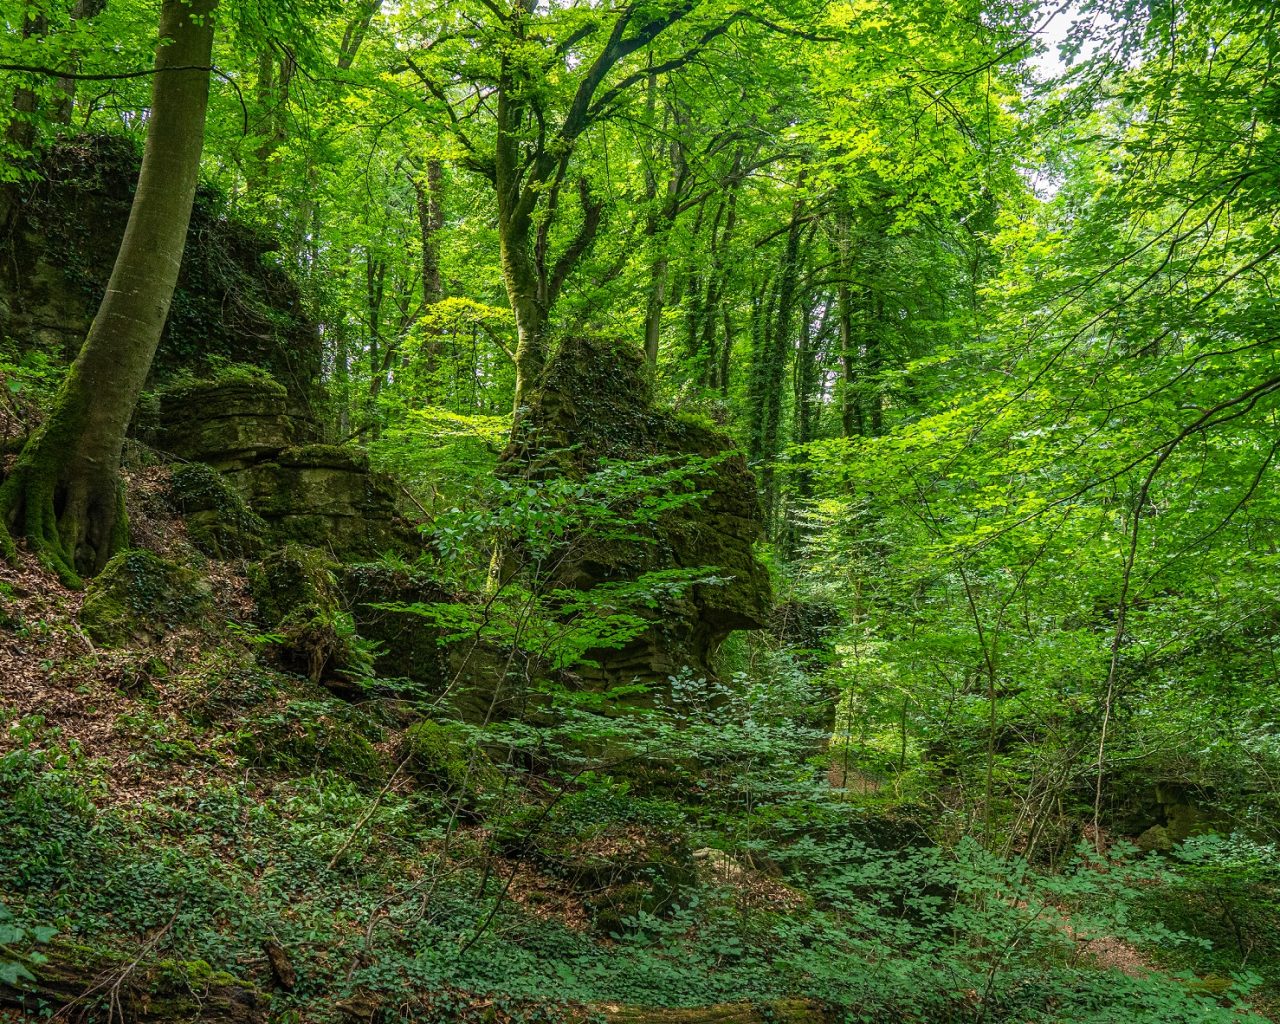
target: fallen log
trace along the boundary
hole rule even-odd
[[[151,960],[135,959],[65,942],[56,942],[40,948],[46,962],[29,961],[23,965],[36,978],[13,986],[0,984],[0,1007],[12,1008],[33,1016],[61,1010],[79,1021],[111,1020],[134,1024],[262,1024],[266,1021],[268,998],[254,987],[201,961]]]
[[[831,1019],[827,1009],[816,1001],[801,999],[780,999],[754,1003],[748,1002],[728,1003],[690,1008],[664,1008],[611,1004],[596,1005],[590,1008],[611,1024],[824,1024]]]

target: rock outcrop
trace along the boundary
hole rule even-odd
[[[711,675],[714,652],[730,631],[765,627],[772,602],[768,573],[753,551],[763,529],[754,476],[730,438],[705,419],[673,413],[656,407],[641,356],[633,347],[585,338],[567,340],[549,367],[524,416],[521,431],[503,457],[506,473],[586,475],[607,461],[689,456],[712,460],[692,484],[706,496],[667,512],[644,540],[601,543],[579,537],[559,572],[559,585],[588,591],[601,583],[633,580],[645,573],[667,569],[709,567],[723,583],[697,585],[678,595],[662,599],[649,614],[653,625],[621,649],[592,652],[601,669],[594,673],[609,681],[662,680],[685,669]]]
[[[353,448],[318,443],[321,428],[276,380],[249,368],[237,368],[206,381],[182,380],[160,392],[153,441],[158,449],[183,461],[201,463],[218,470],[261,523],[267,542],[298,543],[324,549],[341,559],[371,558],[389,550],[407,550],[417,546],[416,530],[400,514],[397,489],[390,477],[371,471],[366,454]]]
[[[177,626],[197,624],[207,618],[212,609],[211,589],[207,581],[193,569],[166,561],[150,551],[131,548],[114,556],[99,575],[92,580],[80,612],[80,622],[85,632],[97,642],[107,646],[120,646],[132,642],[149,643],[159,639]]]
[[[20,353],[39,352],[56,362],[70,361],[83,340],[103,295],[127,222],[140,161],[135,142],[116,136],[93,136],[63,141],[52,147],[33,170],[30,184],[17,191],[17,202],[0,216],[0,337],[16,345]],[[197,194],[178,282],[150,379],[161,385],[178,373],[212,374],[220,364],[239,363],[261,366],[284,385],[297,403],[308,404],[316,397],[322,369],[322,346],[318,328],[303,310],[301,293],[285,269],[269,256],[274,244],[225,214],[225,200],[214,190],[202,185]]]

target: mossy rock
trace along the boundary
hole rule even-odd
[[[26,1015],[23,1019],[46,1018],[53,1014],[89,1020],[121,1019],[142,1024],[176,1024],[180,1022],[203,1022],[207,1024],[263,1024],[270,1008],[270,998],[253,986],[201,960],[139,960],[134,953],[122,954],[59,940],[39,948],[43,960],[25,962],[35,980],[8,985],[0,982],[0,1008],[11,1008]],[[103,978],[118,978],[118,982],[109,989],[101,983]]]
[[[638,680],[662,685],[686,668],[701,676],[712,676],[716,650],[732,631],[764,628],[773,598],[767,569],[754,552],[756,543],[764,539],[763,518],[753,474],[731,438],[704,417],[681,416],[657,405],[643,360],[633,346],[588,336],[565,339],[530,398],[528,411],[500,461],[499,473],[519,477],[564,476],[580,480],[609,463],[693,459],[697,469],[683,485],[701,497],[672,507],[655,521],[637,528],[635,538],[576,536],[568,539],[556,572],[555,585],[584,591],[662,571],[706,567],[717,580],[657,596],[656,606],[640,612],[652,624],[622,647],[588,652],[598,667],[581,664],[574,670],[586,683],[603,685]]]
[[[602,1020],[608,1024],[825,1024],[840,1019],[840,1015],[814,1000],[796,998],[771,1000],[757,1003],[727,1003],[685,1008],[631,1006],[612,1004],[590,1007],[590,1016],[582,1018],[569,1017],[570,1024],[579,1024],[580,1019]]]
[[[260,561],[250,564],[247,569],[251,594],[255,602],[257,620],[266,627],[277,626],[300,611],[311,612],[332,618],[340,609],[335,573],[337,566],[321,550],[291,544],[265,555]]]
[[[482,796],[494,790],[501,784],[502,776],[483,749],[478,746],[470,729],[460,723],[424,721],[410,725],[402,737],[400,754],[407,772],[420,782],[437,789],[450,799],[473,807]]]
[[[281,541],[323,548],[344,560],[366,560],[388,552],[408,552],[421,545],[417,532],[401,515],[398,506],[399,488],[390,477],[369,470],[367,455],[356,448],[311,444],[286,448],[237,475],[237,486],[243,487],[252,507],[267,521],[273,535]]]
[[[314,468],[323,468],[363,473],[369,471],[369,460],[366,452],[350,446],[316,443],[296,446],[282,451],[276,460],[282,466]]]
[[[149,551],[134,549],[117,554],[90,584],[80,612],[80,624],[92,639],[105,646],[118,646],[133,642],[154,642],[178,626],[195,624],[208,618],[212,609],[211,589],[206,579],[191,568],[174,564]]]
[[[282,667],[305,675],[314,681],[340,684],[336,688],[345,692],[345,680],[341,675],[360,662],[357,639],[351,619],[341,608],[336,585],[335,566],[321,551],[297,545],[288,545],[248,567],[248,575],[258,622],[278,637],[274,651]]]
[[[235,743],[235,752],[253,767],[271,769],[290,774],[306,774],[325,769],[333,770],[360,782],[379,782],[386,777],[386,765],[375,747],[346,716],[309,712],[290,707],[280,714],[258,718],[241,731]]]
[[[397,610],[387,605],[417,606],[456,601],[457,597],[428,575],[411,569],[379,562],[342,565],[338,570],[339,591],[360,635],[380,645],[375,664],[379,677],[386,679],[404,679],[416,684],[418,691],[434,695],[444,693],[457,674],[450,667],[450,651],[440,643],[446,631],[428,617],[410,610]]]
[[[1172,851],[1175,843],[1168,829],[1161,825],[1153,825],[1142,832],[1135,840],[1135,845],[1144,852],[1155,852],[1166,853]]]
[[[172,469],[166,492],[167,501],[173,509],[184,517],[189,538],[195,547],[204,554],[219,559],[251,557],[260,551],[267,528],[265,521],[251,510],[243,498],[222,474],[206,464],[196,462],[177,466]]]
[[[183,380],[179,386],[159,393],[157,445],[183,460],[204,462],[222,471],[245,470],[263,459],[272,458],[281,451],[316,436],[320,427],[304,410],[290,404],[283,387],[265,375],[248,373],[228,379]]]

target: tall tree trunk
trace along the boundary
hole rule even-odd
[[[418,218],[421,249],[421,279],[422,301],[424,311],[445,298],[440,266],[440,237],[444,224],[444,214],[442,201],[443,173],[442,161],[435,156],[426,161],[425,173],[412,176]],[[433,327],[423,343],[424,372],[429,383],[426,399],[429,403],[435,401],[434,379],[441,362],[440,331]]]
[[[544,368],[547,356],[549,311],[541,298],[536,277],[532,271],[533,261],[528,252],[528,236],[520,237],[517,232],[503,231],[500,225],[503,274],[517,329],[517,343],[514,360],[516,373],[514,403],[517,420],[522,408],[526,407],[534,387]]]
[[[766,527],[772,534],[777,510],[777,485],[774,464],[779,448],[784,388],[789,353],[793,350],[793,325],[800,272],[800,247],[804,215],[803,199],[793,202],[791,222],[788,227],[783,258],[778,272],[776,313],[771,325],[766,328],[763,346],[757,357],[760,361],[759,369],[753,368],[755,383],[753,398],[754,428],[752,432],[750,452],[753,459],[760,461],[760,480]]]
[[[79,585],[80,575],[96,573],[127,540],[123,485],[118,471],[125,432],[150,369],[176,285],[198,179],[209,87],[216,0],[163,0],[150,117],[140,174],[126,231],[99,311],[42,427],[30,438],[10,476],[0,488],[4,551],[13,556],[13,535],[26,536],[42,559],[67,582]]]
[[[340,48],[337,64],[340,69],[345,71],[350,69],[365,39],[374,19],[381,10],[384,0],[362,0],[352,20],[348,22]]]
[[[839,256],[839,282],[837,290],[837,312],[839,336],[839,349],[842,377],[840,392],[842,435],[849,437],[864,434],[864,421],[860,399],[858,374],[860,357],[859,347],[854,338],[853,282],[854,265],[852,249],[852,214],[842,203],[836,214],[836,231]]]
[[[296,62],[289,53],[278,59],[272,48],[266,47],[259,53],[255,98],[257,117],[255,132],[261,138],[254,151],[246,184],[248,191],[259,192],[268,186],[277,175],[271,160],[288,138],[288,113],[292,83],[296,70]],[[305,228],[306,219],[305,214],[301,219]]]
[[[444,296],[440,265],[440,242],[439,235],[444,225],[444,215],[442,201],[443,177],[443,164],[439,158],[433,157],[426,162],[425,181],[415,178],[414,184],[422,250],[422,295],[424,305],[428,306],[440,301]]]
[[[717,381],[717,385],[722,396],[728,398],[730,375],[735,332],[732,312],[727,304],[723,307],[723,342],[719,355],[719,371]]]
[[[878,295],[869,295],[867,301],[866,349],[869,386],[866,390],[867,418],[872,436],[880,436],[883,432],[883,370],[884,366],[883,337],[884,325],[883,298]]]

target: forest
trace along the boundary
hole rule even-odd
[[[0,0],[0,1021],[136,1024],[1243,1024],[1280,1018],[1280,6],[1261,0]]]

